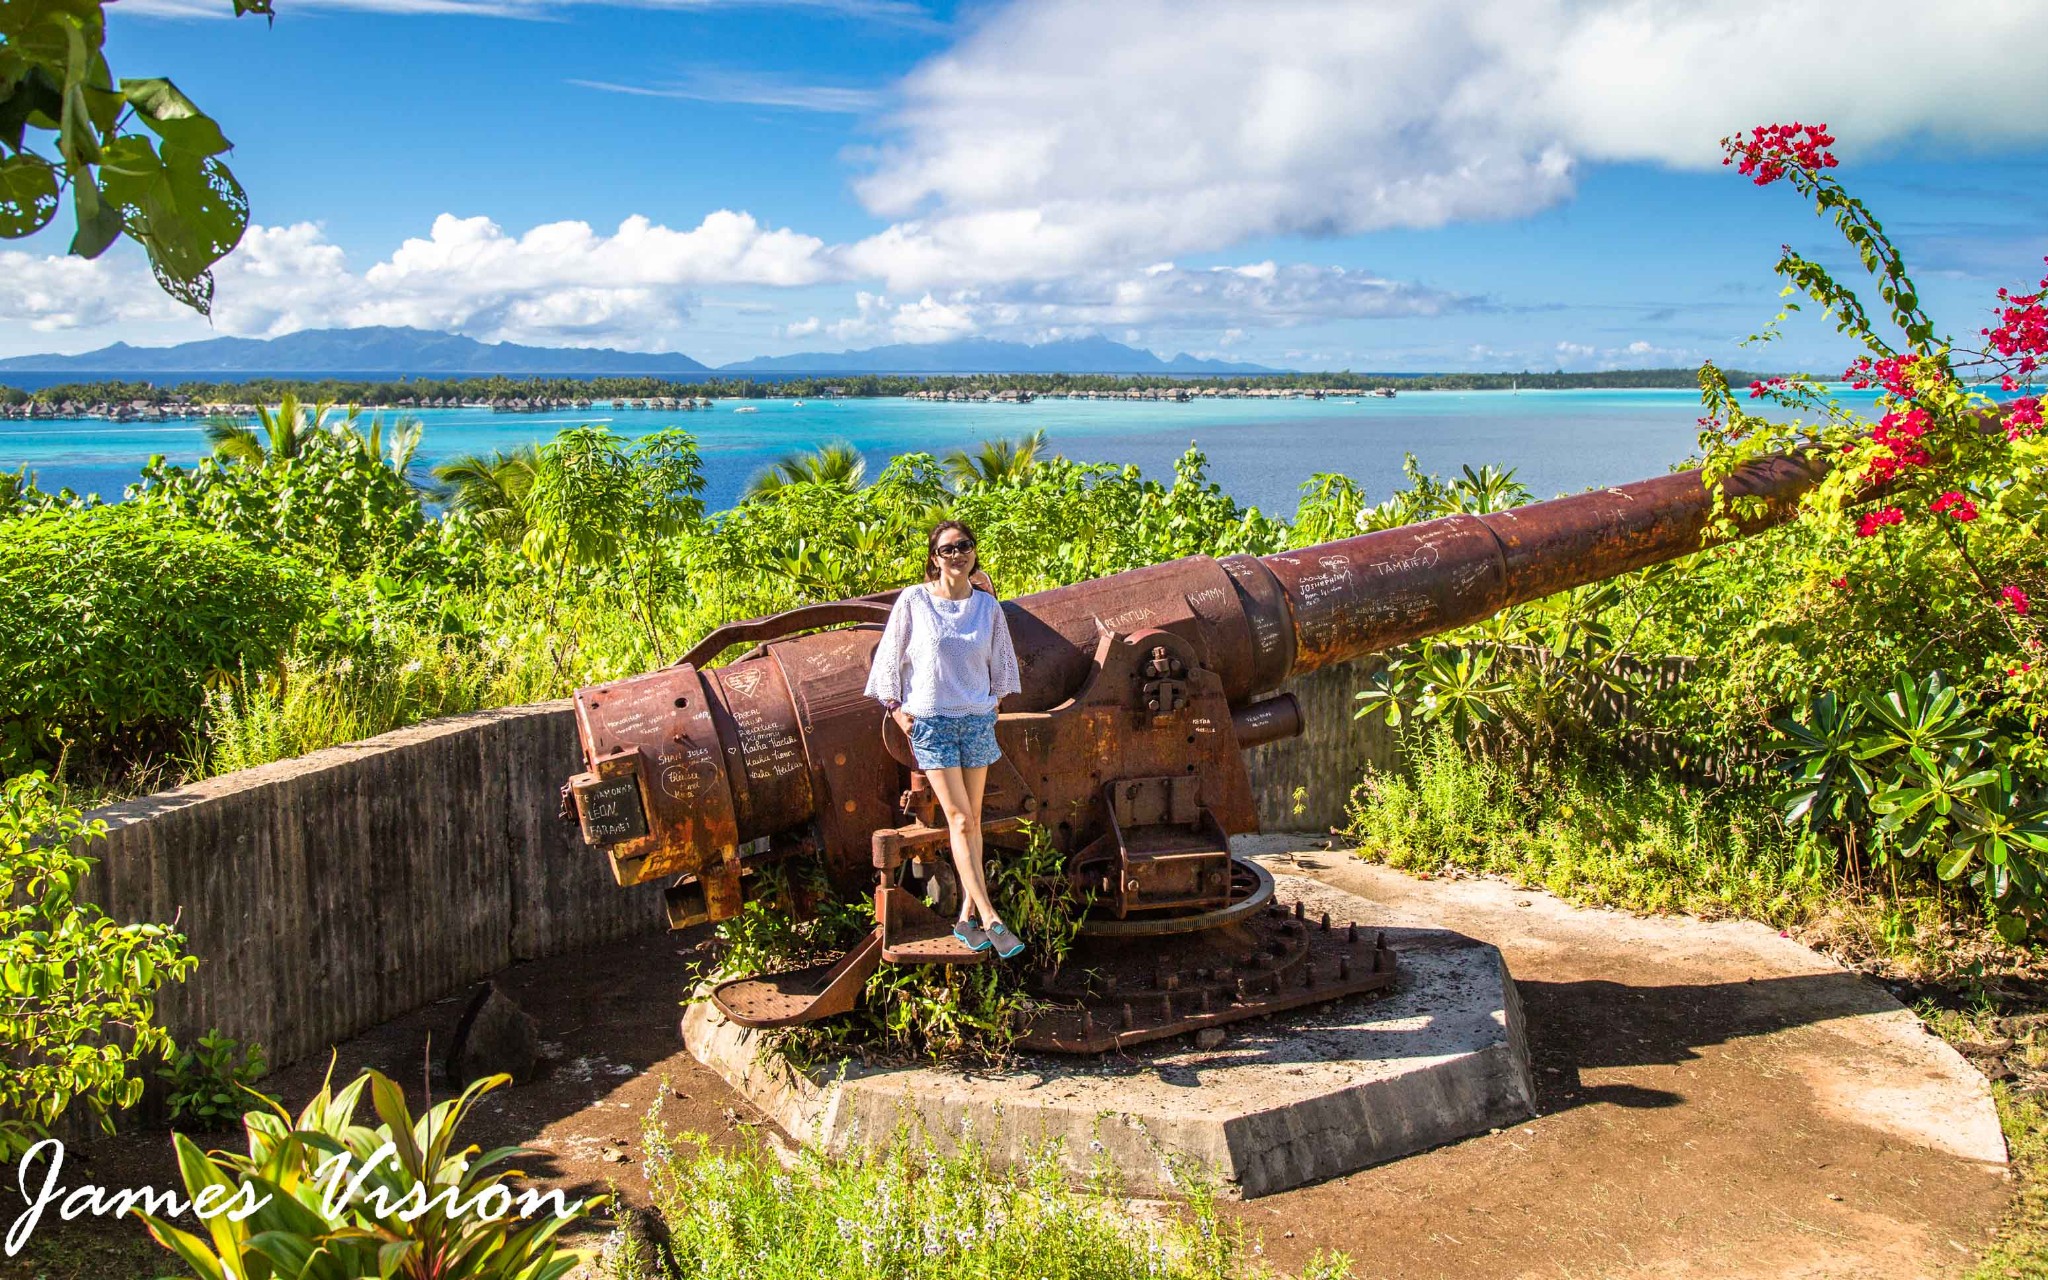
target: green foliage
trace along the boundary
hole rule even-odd
[[[245,662],[258,666],[274,662],[311,606],[314,588],[304,571],[237,541],[132,505],[46,512],[0,523],[0,707],[0,763],[20,764],[52,755],[59,740],[82,737],[100,744],[184,731],[200,709],[206,680]]]
[[[217,455],[203,459],[190,471],[153,456],[127,494],[131,504],[171,514],[233,536],[261,550],[292,557],[323,573],[359,574],[373,567],[399,568],[410,577],[440,568],[433,553],[435,537],[408,471],[420,435],[416,422],[389,426],[377,417],[365,421],[355,407],[331,421],[326,407],[291,403],[278,406],[263,434],[221,435]]]
[[[526,1221],[510,1216],[519,1172],[498,1167],[520,1151],[456,1146],[457,1132],[483,1094],[510,1082],[504,1075],[488,1077],[415,1119],[399,1086],[372,1069],[335,1094],[328,1082],[296,1118],[279,1107],[246,1115],[247,1153],[205,1152],[181,1134],[173,1136],[186,1192],[195,1198],[211,1187],[217,1203],[243,1205],[232,1194],[247,1187],[246,1197],[269,1200],[239,1222],[225,1212],[205,1220],[205,1235],[187,1232],[156,1216],[140,1215],[157,1241],[174,1252],[195,1279],[347,1280],[368,1275],[403,1280],[558,1280],[584,1259],[556,1245],[558,1232],[581,1216],[521,1205]],[[366,1087],[379,1123],[372,1128],[353,1119]],[[538,1203],[568,1207],[564,1198],[543,1198]],[[346,1157],[339,1170],[328,1162]]]
[[[248,201],[221,157],[231,146],[217,125],[167,79],[114,79],[102,51],[105,33],[104,0],[19,0],[0,6],[0,238],[17,239],[35,233],[55,219],[63,187],[69,187],[76,221],[71,253],[94,259],[124,233],[143,246],[159,283],[172,297],[209,315],[213,288],[210,267],[237,245],[248,223]],[[270,0],[233,0],[233,12],[270,14]]]
[[[436,495],[473,523],[484,536],[504,547],[517,548],[522,544],[530,527],[529,502],[539,465],[538,446],[524,445],[509,451],[496,451],[489,455],[459,455],[435,466],[432,473],[440,487]]]
[[[103,834],[104,828],[56,801],[45,776],[31,773],[0,784],[0,1157],[12,1162],[76,1105],[111,1132],[113,1111],[135,1105],[144,1089],[138,1063],[171,1051],[169,1035],[155,1021],[154,997],[167,982],[182,981],[198,962],[183,953],[183,936],[159,924],[118,924],[77,895],[93,864],[76,847]]]
[[[1184,1179],[1185,1201],[1158,1220],[1132,1216],[1107,1161],[1084,1188],[1072,1187],[1049,1147],[1016,1171],[995,1168],[972,1136],[947,1153],[906,1130],[878,1150],[859,1147],[843,1159],[827,1158],[806,1146],[787,1170],[767,1143],[752,1139],[714,1149],[702,1136],[671,1137],[662,1127],[659,1100],[645,1121],[646,1174],[663,1242],[656,1246],[622,1232],[607,1243],[598,1267],[607,1280],[808,1280],[819,1276],[859,1280],[1014,1280],[1021,1277],[1084,1277],[1094,1280],[1216,1280],[1266,1276],[1242,1228],[1218,1214],[1212,1188],[1195,1178]],[[1316,1280],[1344,1280],[1350,1263],[1342,1254],[1314,1258],[1305,1274]]]
[[[1895,856],[1931,867],[1941,881],[1965,880],[1994,912],[2000,932],[2015,942],[2048,916],[2048,799],[2039,784],[2015,774],[2014,760],[2027,754],[2021,745],[1996,735],[1939,671],[1918,680],[1901,675],[1891,689],[1845,698],[1824,690],[1807,703],[1803,718],[1780,720],[1782,765],[1792,784],[1781,800],[1788,822],[1832,830],[1853,847],[1871,816],[1872,855],[1879,864]]]
[[[993,963],[969,966],[882,965],[868,981],[861,1005],[849,1015],[779,1033],[772,1043],[776,1052],[800,1064],[853,1054],[980,1062],[999,1060],[1009,1052],[1034,1006],[1028,983],[1033,973],[1056,974],[1069,955],[1092,897],[1073,890],[1062,859],[1042,827],[1027,825],[1024,849],[990,849],[987,858],[990,892],[999,913],[1030,944],[1028,966]],[[792,869],[771,869],[740,915],[719,925],[719,955],[709,982],[760,972],[779,972],[828,960],[857,942],[874,924],[871,902],[841,903],[814,863]]]
[[[1786,832],[1773,813],[1747,793],[1702,792],[1654,773],[1646,774],[1569,756],[1544,761],[1528,776],[1484,756],[1471,755],[1444,725],[1409,740],[1405,773],[1370,773],[1352,795],[1346,832],[1363,855],[1405,869],[1434,872],[1450,868],[1501,875],[1575,900],[1649,911],[1683,911],[1712,916],[1737,914],[1776,922],[1791,922],[1817,909],[1832,891],[1831,857],[1810,837]]]
[[[856,447],[846,442],[832,442],[810,451],[797,451],[786,454],[764,468],[749,481],[746,494],[750,499],[793,484],[812,484],[851,489],[860,487],[866,472],[866,462]]]
[[[941,459],[954,485],[962,490],[982,486],[999,487],[1027,484],[1045,445],[1045,433],[1042,428],[1026,437],[984,441],[973,453],[963,449],[950,450]]]
[[[196,1044],[183,1045],[156,1074],[167,1086],[166,1099],[172,1124],[187,1122],[203,1131],[227,1128],[240,1120],[253,1096],[263,1098],[248,1087],[267,1072],[267,1064],[260,1046],[253,1043],[246,1046],[214,1029],[201,1036]]]
[[[526,528],[520,547],[529,560],[548,569],[559,581],[574,569],[609,569],[597,579],[613,588],[642,632],[658,663],[667,662],[670,647],[662,625],[660,602],[681,587],[681,563],[666,544],[694,528],[703,516],[699,494],[704,486],[696,443],[688,433],[669,428],[628,443],[605,428],[578,427],[566,430],[540,449],[525,498]]]

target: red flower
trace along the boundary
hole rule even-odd
[[[1875,361],[1869,356],[1859,357],[1842,375],[1853,389],[1864,390],[1876,383],[1895,396],[1910,398],[1913,393],[1908,375],[1911,368],[1920,358],[1917,354],[1908,353]]]
[[[1948,491],[1933,500],[1930,506],[1931,512],[1936,515],[1947,514],[1955,521],[1965,523],[1975,520],[1978,516],[1978,510],[1974,505],[1961,491]]]
[[[2031,671],[2031,663],[2023,661],[2008,669],[2007,675],[2012,676]]]
[[[1867,479],[1880,483],[1891,480],[1902,467],[1930,465],[1933,456],[1917,443],[1930,427],[1931,418],[1926,410],[1916,407],[1905,410],[1895,410],[1885,415],[1872,431],[1871,438],[1886,450],[1872,459],[1865,474]]]
[[[2009,402],[2006,407],[2007,413],[2005,421],[2008,439],[2015,441],[2033,434],[2043,426],[2039,397],[2024,397]]]
[[[1847,590],[1848,586],[1848,581],[1846,576],[1838,576],[1832,580],[1832,584],[1836,589]]]
[[[2048,306],[2044,306],[2044,298],[2048,298],[2048,277],[2044,277],[2035,293],[2022,295],[2003,288],[1999,290],[1998,325],[1982,331],[1993,351],[2014,365],[2001,381],[2004,390],[2018,389],[2018,378],[2033,374],[2040,366],[2042,357],[2048,354]]]
[[[1758,126],[1745,138],[1738,134],[1723,139],[1724,165],[1734,164],[1742,175],[1751,177],[1757,186],[1768,185],[1784,176],[1790,166],[1812,173],[1837,166],[1836,157],[1826,149],[1835,141],[1823,125],[1805,126],[1795,122],[1789,125],[1777,124]]]
[[[1898,507],[1888,507],[1863,515],[1857,530],[1857,537],[1866,538],[1873,536],[1883,527],[1900,524],[1904,517],[1903,513]]]
[[[2030,602],[2027,593],[2017,586],[2008,585],[2001,588],[1999,593],[2005,603],[2011,607],[2016,615],[2024,615],[2028,614]]]

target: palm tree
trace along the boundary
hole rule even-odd
[[[275,409],[263,406],[257,407],[258,428],[252,428],[232,419],[214,418],[205,423],[204,435],[216,456],[254,466],[297,458],[313,435],[324,428],[335,407],[329,400],[310,407],[302,403],[295,393],[286,392]],[[356,413],[349,412],[349,420],[352,425]]]
[[[470,514],[486,534],[513,547],[520,544],[530,525],[529,501],[539,464],[537,446],[528,443],[509,452],[495,451],[488,455],[469,454],[451,458],[431,469],[437,484],[436,496],[456,510]]]
[[[866,462],[857,449],[848,442],[835,442],[823,445],[812,451],[794,451],[776,460],[750,480],[745,496],[751,498],[770,493],[787,485],[805,483],[832,485],[851,489],[859,487],[865,475]]]
[[[979,486],[1017,485],[1027,483],[1045,443],[1045,434],[1042,428],[1028,436],[1015,439],[984,440],[975,453],[957,449],[949,452],[941,459],[957,488],[962,490]]]

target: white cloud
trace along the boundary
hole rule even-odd
[[[921,299],[898,307],[890,322],[892,335],[897,341],[914,343],[937,342],[971,335],[979,329],[971,306],[958,302],[939,302],[928,292]]]
[[[214,327],[223,334],[266,337],[311,327],[393,324],[459,332],[481,339],[658,347],[672,345],[701,285],[799,286],[826,279],[831,269],[824,242],[784,229],[765,228],[749,215],[721,209],[690,230],[676,230],[635,215],[606,235],[579,221],[544,224],[515,237],[488,219],[441,215],[427,236],[407,239],[387,258],[357,273],[315,224],[250,228],[237,250],[216,267]],[[10,252],[0,255],[0,313],[23,319],[38,332],[91,328],[119,322],[177,322],[185,313],[163,295],[136,255],[116,253],[96,261]]]
[[[567,83],[602,91],[637,96],[769,106],[832,114],[864,114],[880,108],[886,96],[878,89],[851,86],[802,83],[777,76],[731,71],[696,71],[674,83],[644,86],[573,78]]]
[[[92,261],[66,256],[46,256],[0,249],[0,313],[38,333],[54,333],[118,323],[135,323],[174,318],[180,307],[163,294],[145,270],[108,258]]]
[[[1522,215],[1567,197],[1582,161],[1647,161],[1688,167],[1714,164],[1718,136],[1771,118],[1827,119],[1851,151],[1923,133],[1981,143],[2048,138],[2048,117],[2034,109],[2035,53],[2048,38],[2048,6],[1992,0],[1929,6],[1921,0],[1702,0],[1391,0],[1366,7],[1349,0],[1037,0],[997,9],[952,50],[920,67],[903,85],[896,137],[857,188],[871,210],[898,221],[852,250],[852,261],[898,290],[1050,275],[1225,248],[1258,236],[1344,234]]]
[[[2007,0],[1803,0],[1133,0],[1021,0],[980,10],[961,39],[888,93],[899,105],[856,190],[890,226],[840,245],[723,209],[682,230],[633,216],[609,232],[567,221],[515,233],[486,218],[447,215],[367,269],[354,269],[314,225],[256,228],[219,271],[216,331],[266,336],[316,324],[408,323],[494,339],[660,347],[677,343],[704,287],[861,286],[852,313],[792,321],[782,337],[917,340],[978,332],[1021,337],[1179,329],[1212,342],[1318,322],[1441,315],[1479,302],[1367,271],[1264,259],[1215,268],[1181,265],[1277,236],[1331,236],[1525,214],[1565,199],[1586,162],[1711,166],[1719,134],[1771,118],[1828,119],[1850,153],[1921,135],[1981,144],[2048,139],[2048,116],[2034,109],[2035,54],[2048,38],[2048,6]],[[185,323],[130,256],[92,262],[0,252],[0,312],[39,332]],[[670,85],[603,88],[839,112],[866,113],[883,99],[873,91],[706,69]],[[654,9],[773,4],[865,20],[930,24],[928,11],[903,0],[616,0]],[[541,15],[590,0],[301,0],[390,11]],[[226,0],[122,0],[123,12],[226,11]],[[1592,347],[1572,359],[1676,362],[1681,352]],[[1526,348],[1540,362],[1554,333]]]
[[[917,302],[891,305],[887,296],[863,291],[855,297],[856,314],[826,327],[836,336],[847,339],[887,336],[896,341],[930,341],[973,332],[1036,342],[1081,333],[1124,331],[1127,341],[1138,341],[1139,327],[1215,332],[1219,346],[1246,338],[1251,327],[1284,328],[1330,320],[1431,316],[1477,308],[1477,300],[1357,270],[1268,262],[1198,269],[1159,263],[1131,274],[1087,273],[1057,279],[924,292]]]
[[[1554,367],[1577,371],[1595,371],[1628,368],[1672,368],[1697,365],[1705,356],[1698,348],[1662,346],[1640,339],[1622,345],[1602,347],[1591,344],[1560,340],[1555,345]]]

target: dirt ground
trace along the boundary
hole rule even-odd
[[[1226,1208],[1259,1232],[1267,1260],[1291,1271],[1318,1249],[1345,1250],[1358,1277],[1603,1277],[1607,1276],[1908,1277],[1953,1274],[1981,1249],[2011,1191],[2002,1167],[1960,1153],[1985,1153],[1981,1114],[1908,1089],[1887,1106],[1887,1081],[1927,1074],[1881,991],[1759,926],[1652,919],[1582,909],[1491,882],[1418,881],[1300,841],[1269,840],[1282,869],[1318,876],[1404,915],[1454,928],[1502,947],[1523,999],[1541,1114],[1525,1124],[1315,1186]],[[539,1021],[551,1060],[544,1080],[488,1098],[469,1137],[487,1146],[516,1141],[535,1152],[521,1167],[580,1196],[615,1188],[627,1203],[644,1204],[640,1118],[665,1083],[668,1124],[724,1138],[759,1116],[682,1048],[677,1031],[688,935],[644,938],[565,958],[514,965],[497,979]],[[338,1045],[337,1080],[374,1065],[418,1092],[463,1008],[454,997]],[[81,1223],[39,1231],[42,1263],[0,1262],[0,1275],[157,1275],[149,1253],[135,1254],[133,1225]],[[63,1183],[176,1185],[167,1139],[158,1131],[76,1146]],[[303,1061],[264,1082],[295,1104],[316,1088],[327,1062]]]

